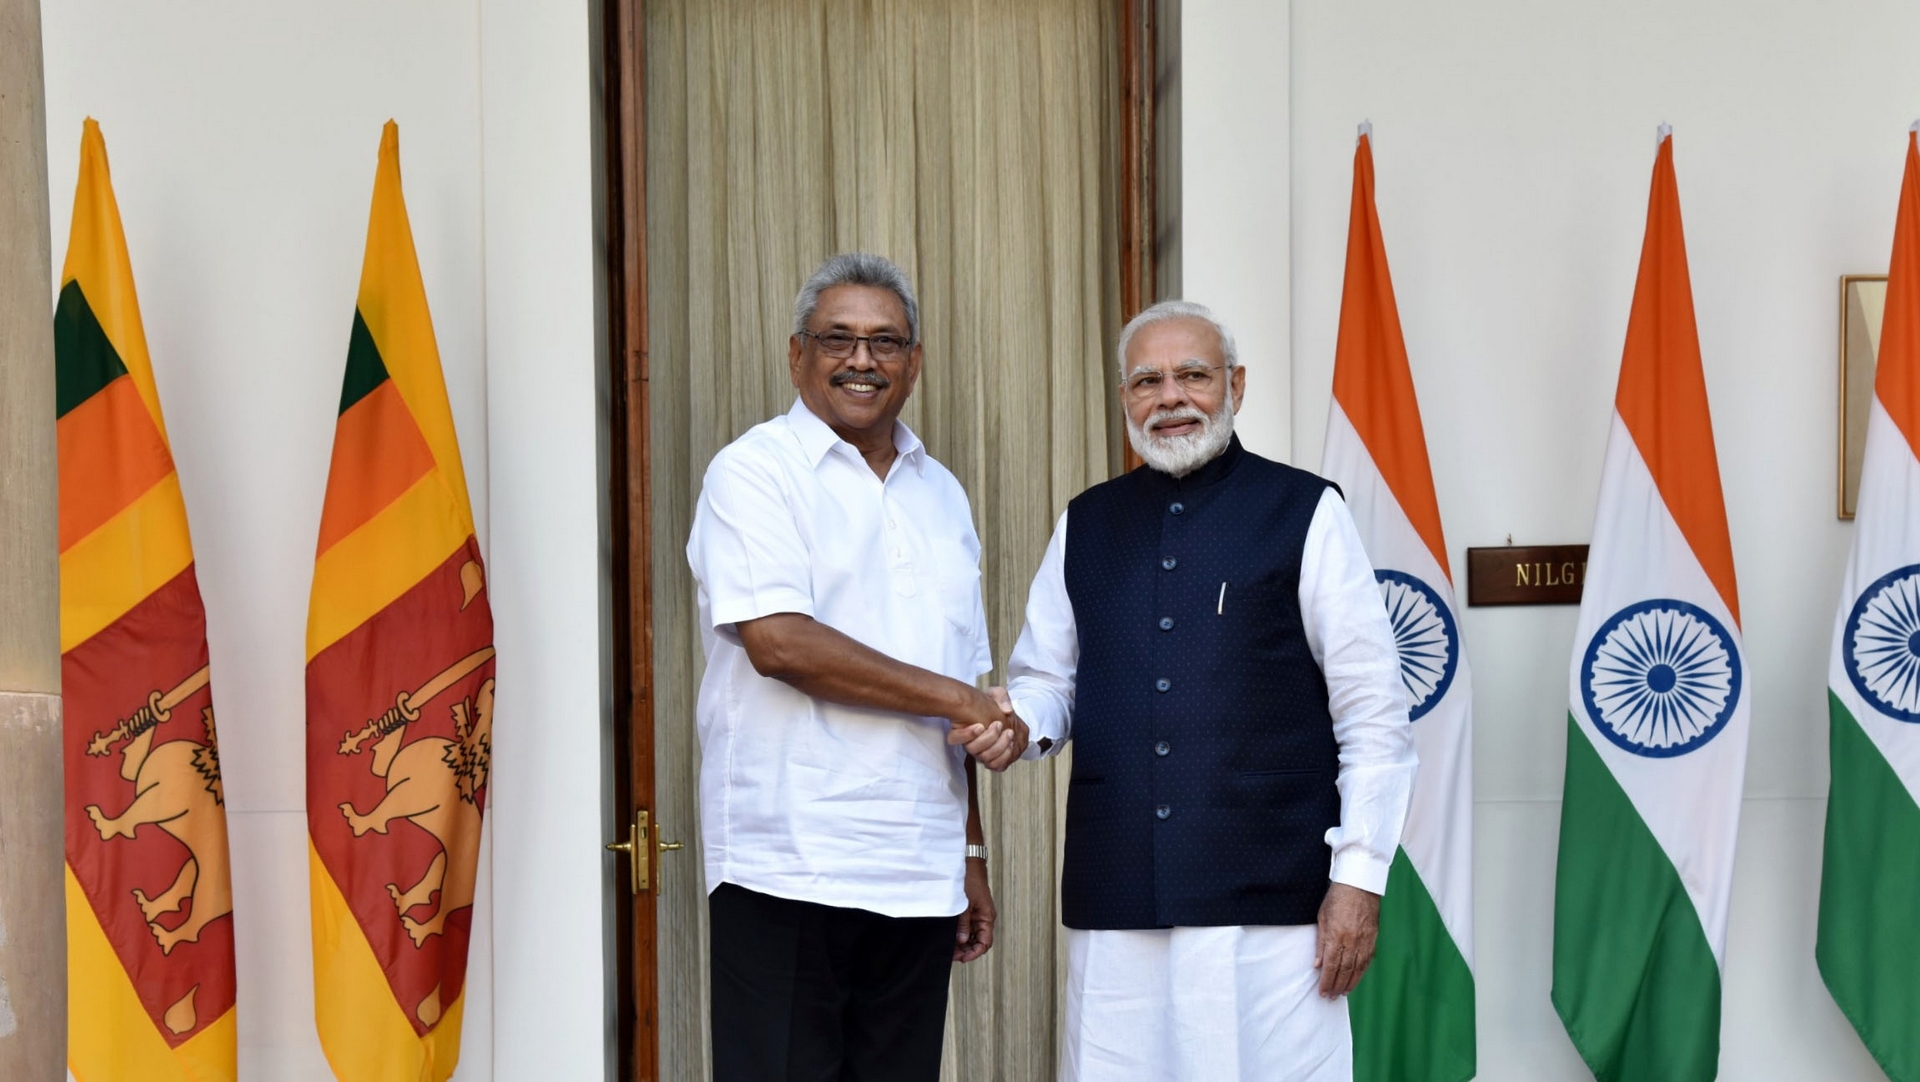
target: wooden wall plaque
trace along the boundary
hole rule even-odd
[[[1585,579],[1589,546],[1585,545],[1471,547],[1467,551],[1468,577],[1467,603],[1471,606],[1575,604],[1580,602]]]

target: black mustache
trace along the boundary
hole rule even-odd
[[[867,372],[859,372],[848,370],[843,370],[835,373],[829,378],[832,386],[839,387],[851,382],[871,383],[881,390],[890,387],[891,383],[889,379],[877,371]]]

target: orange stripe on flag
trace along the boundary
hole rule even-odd
[[[171,457],[132,378],[124,374],[58,420],[58,465],[62,481],[59,509],[59,550],[63,552],[117,514],[173,471]]]
[[[317,552],[324,553],[402,495],[435,466],[434,459],[394,383],[388,379],[338,417]]]
[[[1874,392],[1915,453],[1920,457],[1920,154],[1914,133],[1910,131],[1891,258]]]
[[[1654,170],[1643,249],[1629,320],[1615,405],[1654,480],[1669,513],[1737,623],[1740,618],[1736,581],[1695,319],[1672,151],[1671,136],[1661,141]]]
[[[1450,581],[1451,575],[1424,434],[1374,198],[1374,173],[1369,136],[1362,135],[1355,153],[1354,180],[1344,289],[1339,323],[1333,384],[1334,397],[1354,427],[1388,487]]]

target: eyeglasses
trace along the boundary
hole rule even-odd
[[[1226,365],[1202,365],[1197,363],[1182,366],[1170,373],[1159,370],[1147,370],[1136,372],[1122,381],[1122,387],[1129,398],[1142,401],[1158,396],[1166,379],[1172,378],[1186,396],[1203,396],[1214,392],[1223,380],[1219,374],[1225,370]]]
[[[861,342],[867,343],[869,354],[875,362],[887,362],[896,359],[906,352],[913,344],[909,338],[891,334],[880,334],[860,336],[841,331],[831,331],[820,333],[803,330],[798,333],[800,337],[812,337],[825,355],[832,358],[843,359],[852,357]]]

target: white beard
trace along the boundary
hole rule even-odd
[[[1154,414],[1148,421],[1191,420],[1199,422],[1201,426],[1197,431],[1178,436],[1158,436],[1147,431],[1128,414],[1126,420],[1129,441],[1136,454],[1150,467],[1175,477],[1182,477],[1204,465],[1225,451],[1233,434],[1234,414],[1230,395],[1211,417],[1190,405]]]

